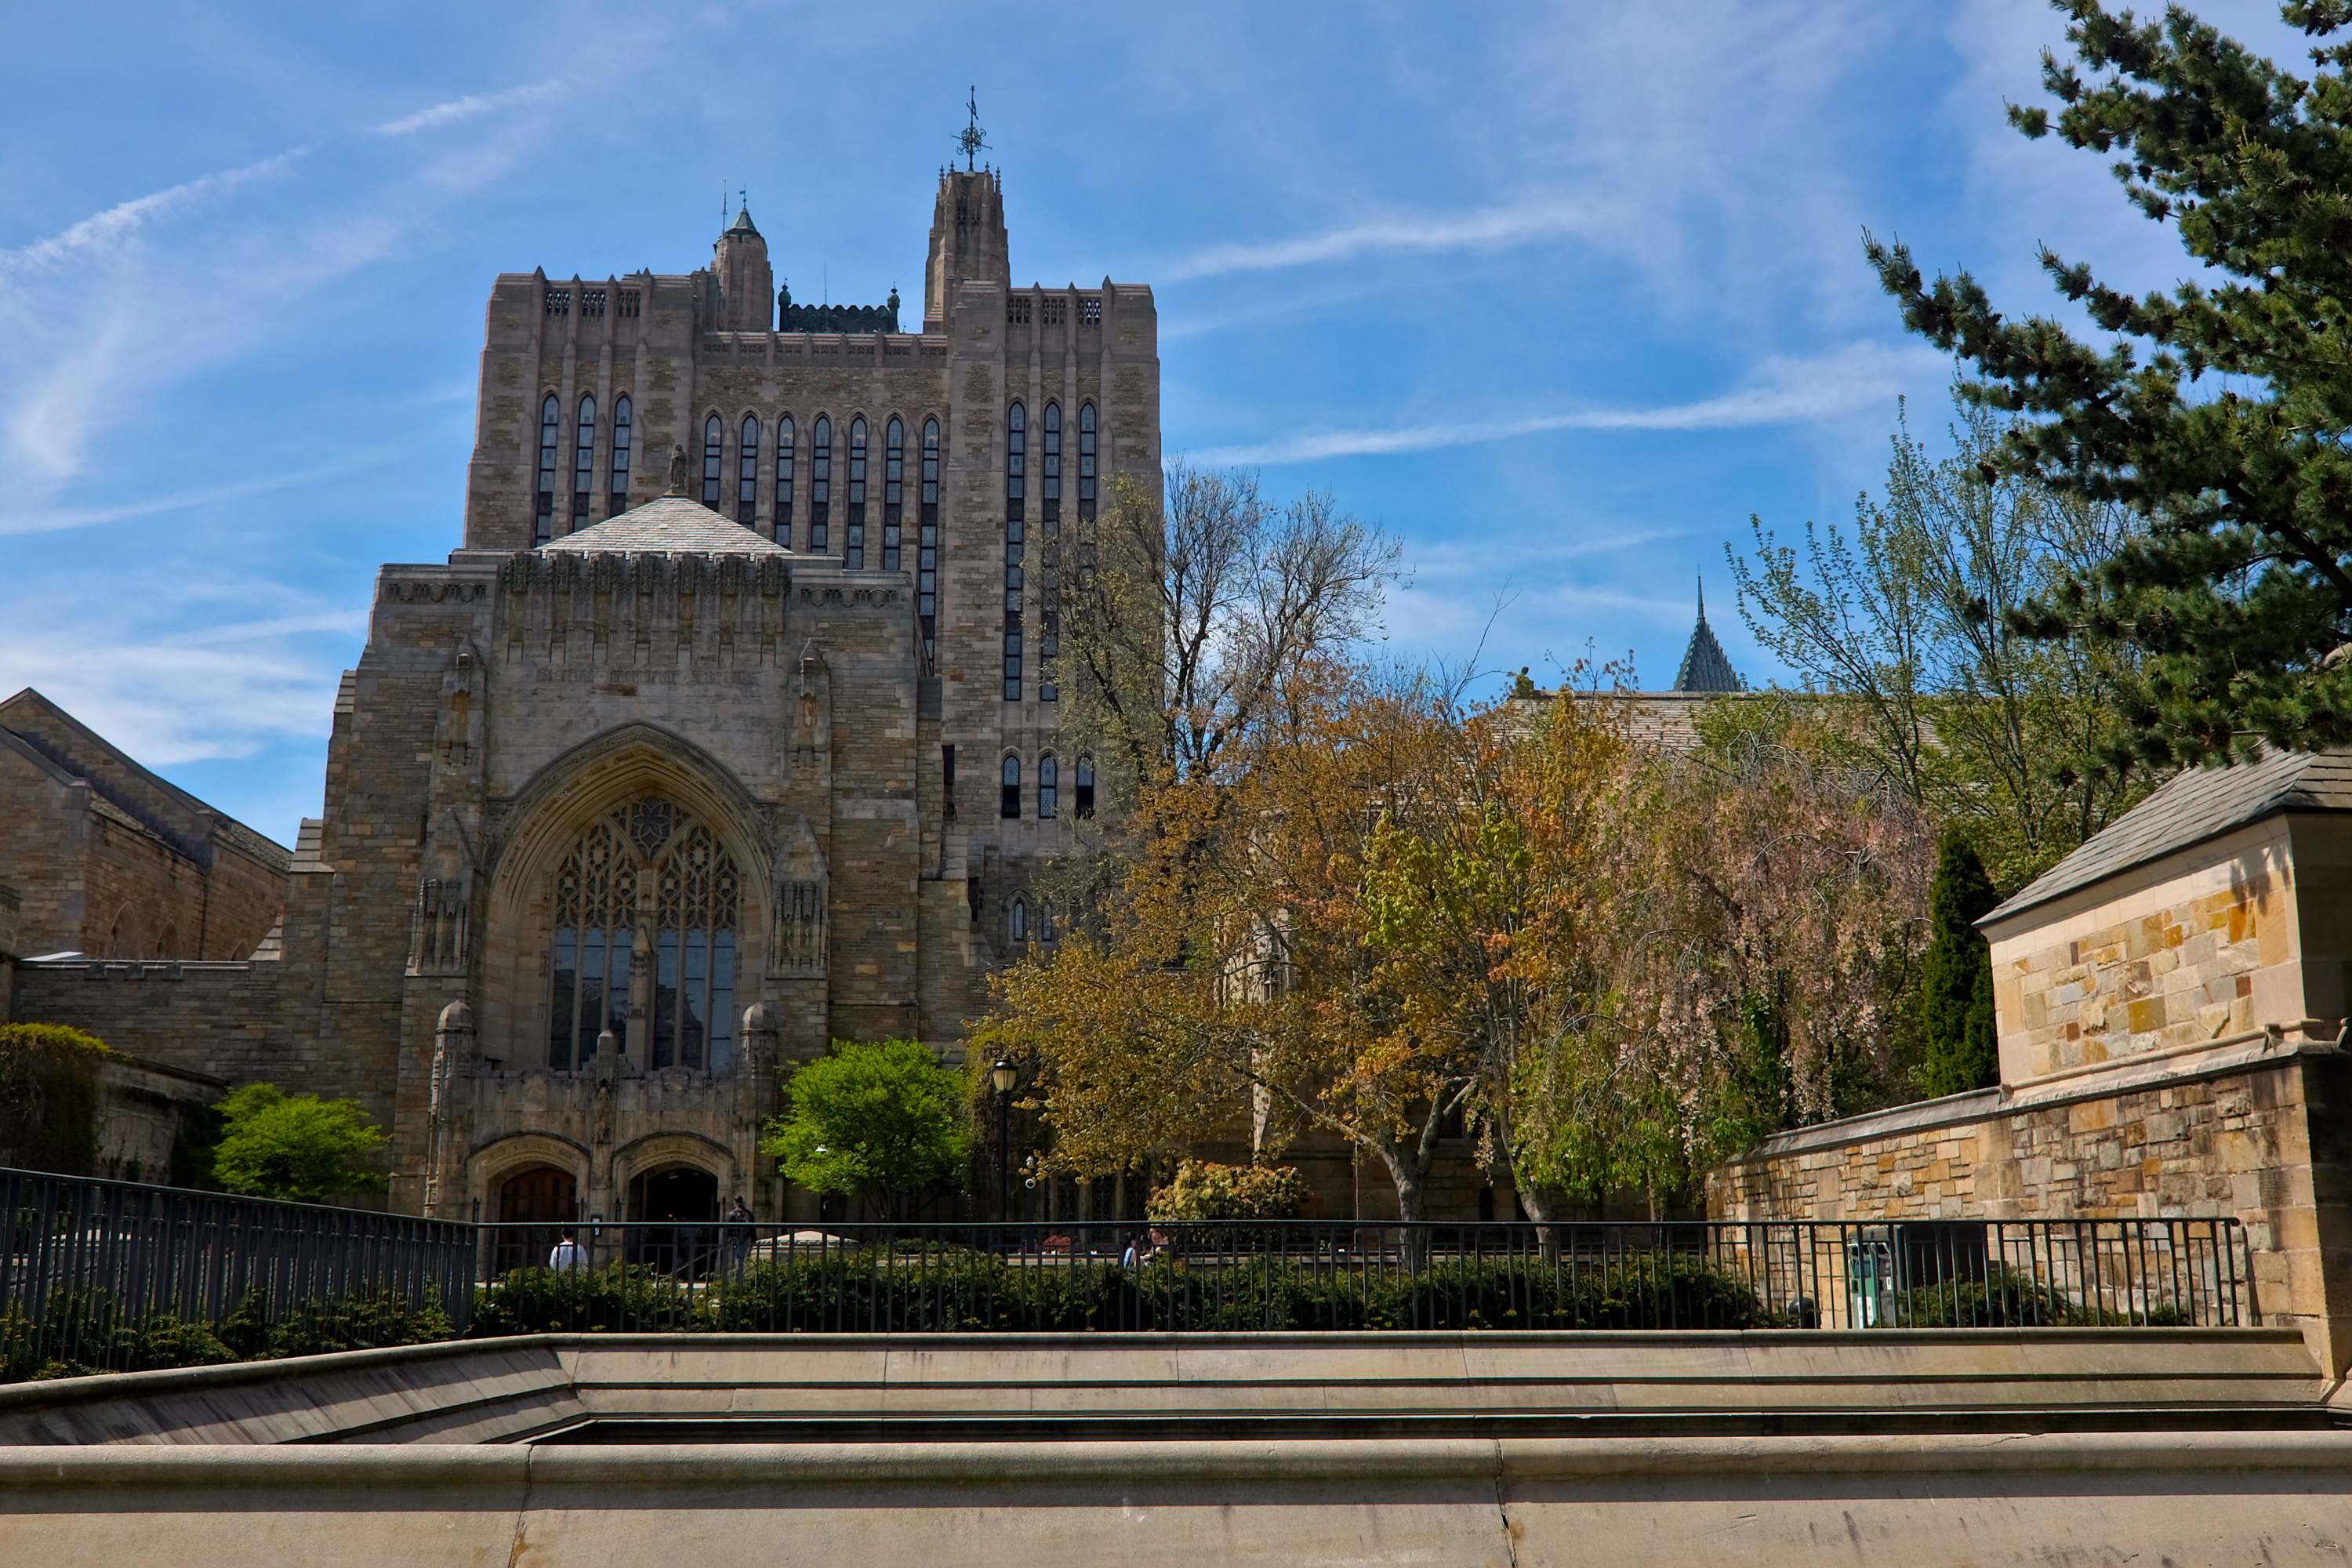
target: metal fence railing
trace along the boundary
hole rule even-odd
[[[723,1221],[480,1226],[477,1253],[486,1283],[479,1331],[700,1329],[734,1331],[1155,1331],[1504,1328],[1570,1329],[1902,1328],[1988,1326],[2230,1326],[2257,1323],[2244,1232],[2234,1219],[1921,1223],[1398,1224],[1319,1222],[733,1225]]]
[[[45,1365],[119,1368],[153,1359],[157,1352],[142,1343],[164,1324],[265,1337],[303,1314],[331,1343],[355,1337],[364,1343],[368,1321],[437,1307],[459,1333],[468,1325],[474,1298],[476,1237],[470,1225],[359,1210],[277,1202],[142,1184],[0,1169],[0,1347],[16,1376]]]

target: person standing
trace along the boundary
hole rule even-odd
[[[741,1195],[737,1194],[726,1217],[724,1238],[727,1270],[731,1273],[740,1271],[744,1265],[754,1238],[754,1220]]]
[[[586,1250],[576,1241],[573,1230],[567,1228],[560,1232],[559,1239],[551,1251],[548,1261],[548,1268],[560,1273],[585,1271],[587,1265]]]

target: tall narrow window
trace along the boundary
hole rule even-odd
[[[586,525],[594,482],[596,430],[596,401],[593,394],[581,397],[577,419],[570,531],[575,531]]]
[[[534,542],[546,543],[552,536],[552,521],[559,455],[561,411],[559,399],[551,393],[543,399],[539,460]]]
[[[886,425],[884,491],[882,527],[882,570],[894,573],[901,569],[901,535],[903,513],[903,481],[905,430],[902,421],[894,415]]]
[[[607,516],[617,515],[628,509],[628,493],[631,472],[631,446],[633,438],[633,409],[631,398],[625,394],[616,399],[614,416],[614,435],[608,481]]]
[[[848,431],[848,449],[845,569],[860,570],[865,568],[866,464],[867,453],[867,423],[862,416],[854,416]]]
[[[1056,940],[1056,933],[1054,906],[1050,899],[1041,899],[1036,921],[1036,934],[1040,942],[1052,943]]]
[[[952,744],[945,744],[941,746],[942,816],[944,820],[952,821],[957,820],[956,794],[956,747]]]
[[[829,512],[832,457],[832,429],[829,417],[821,416],[815,420],[813,431],[810,536],[809,548],[812,553],[829,553]]]
[[[757,520],[758,478],[761,426],[757,416],[747,416],[740,426],[738,459],[737,521],[745,527],[755,527]]]
[[[777,450],[774,508],[774,540],[786,549],[793,548],[793,540],[795,423],[790,415],[780,416],[777,426]]]
[[[704,505],[716,511],[722,503],[723,425],[718,415],[712,414],[707,418],[704,436],[701,498]]]
[[[1037,684],[1039,700],[1051,702],[1059,699],[1055,663],[1058,655],[1063,418],[1058,404],[1048,403],[1044,415],[1041,517],[1043,534]]]
[[[937,575],[939,558],[940,424],[936,418],[927,418],[923,426],[919,500],[918,581],[918,618],[928,655],[936,652]]]
[[[1096,406],[1089,403],[1082,405],[1079,417],[1078,482],[1078,514],[1082,528],[1095,521],[1097,493],[1097,429]]]
[[[1003,697],[1005,701],[1020,701],[1023,683],[1023,638],[1022,597],[1025,534],[1025,474],[1026,443],[1025,411],[1021,404],[1013,403],[1008,412],[1005,479],[1004,614]]]
[[[1027,908],[1024,897],[1016,896],[1012,902],[1009,917],[1010,940],[1016,944],[1025,943],[1028,938],[1027,922]]]
[[[1003,761],[1000,810],[1001,818],[1010,820],[1021,817],[1021,764],[1017,755],[1008,754]]]
[[[1090,756],[1082,754],[1076,762],[1074,783],[1074,813],[1079,819],[1091,818],[1096,813],[1096,785],[1094,763]]]
[[[1041,821],[1055,818],[1058,803],[1058,762],[1053,754],[1049,753],[1041,758],[1038,770],[1037,816]]]

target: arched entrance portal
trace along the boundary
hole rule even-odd
[[[518,1267],[545,1262],[562,1227],[575,1224],[579,1218],[575,1179],[571,1173],[551,1166],[530,1167],[507,1177],[499,1186],[493,1209],[494,1217],[502,1224],[528,1226],[528,1229],[499,1229],[497,1234],[492,1261],[493,1272],[499,1275]]]
[[[719,1203],[717,1177],[709,1172],[688,1166],[672,1166],[637,1175],[630,1184],[629,1218],[639,1224],[629,1232],[630,1260],[688,1280],[699,1278],[708,1270],[718,1237]]]

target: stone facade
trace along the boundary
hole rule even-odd
[[[252,952],[273,924],[287,894],[287,850],[152,774],[32,689],[0,702],[0,868],[21,900],[7,951],[15,958],[72,952],[112,959],[241,959]]]
[[[992,970],[1024,942],[1052,939],[1035,885],[1054,858],[1073,854],[1087,775],[1059,751],[1052,664],[1061,572],[1079,565],[1113,478],[1159,483],[1157,320],[1146,288],[1012,289],[995,174],[943,174],[929,244],[922,331],[778,332],[766,242],[743,215],[700,272],[590,280],[509,273],[491,289],[463,544],[443,563],[387,565],[378,576],[365,650],[336,700],[321,819],[304,825],[280,900],[228,963],[25,964],[15,987],[20,1015],[75,1023],[142,1057],[225,1079],[355,1099],[391,1130],[392,1206],[461,1218],[654,1217],[644,1179],[686,1172],[710,1205],[741,1193],[763,1217],[815,1213],[755,1152],[782,1064],[821,1052],[830,1039],[913,1036],[955,1055]],[[23,858],[0,862],[31,896],[58,879]]]

